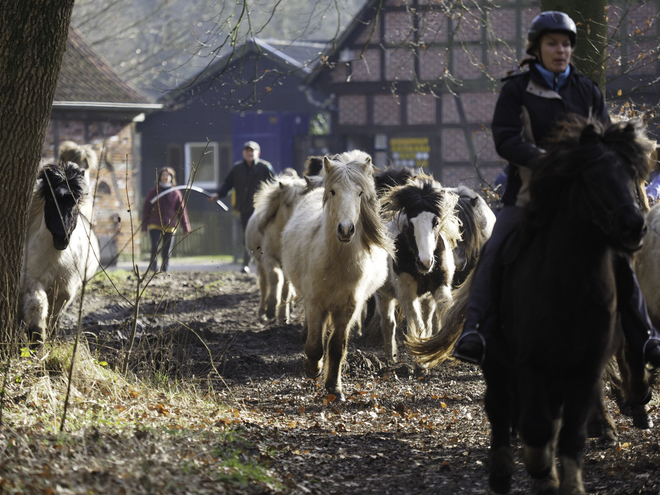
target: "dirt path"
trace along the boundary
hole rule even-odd
[[[403,362],[393,366],[385,364],[377,338],[352,338],[345,375],[345,403],[329,402],[320,384],[303,376],[303,358],[299,324],[279,326],[261,323],[256,318],[258,291],[253,274],[175,272],[158,275],[148,290],[142,306],[135,370],[148,365],[164,373],[212,383],[227,404],[254,419],[246,424],[246,435],[256,444],[267,438],[272,448],[261,458],[287,482],[287,493],[345,494],[350,493],[375,494],[430,493],[438,494],[487,493],[486,459],[490,428],[482,406],[484,383],[477,367],[450,362],[421,377],[404,352]],[[601,450],[595,440],[589,440],[585,455],[585,485],[589,494],[660,494],[660,449],[657,428],[646,431],[634,430],[629,419],[619,414],[613,401],[607,401],[620,432],[618,448]],[[96,335],[110,364],[116,364],[128,333],[130,306],[99,285],[87,301],[85,322],[89,335]],[[530,484],[517,454],[517,470],[512,493],[528,493]],[[656,398],[650,406],[652,421],[660,423]],[[293,312],[299,318],[300,306]],[[129,278],[123,286],[134,282]]]

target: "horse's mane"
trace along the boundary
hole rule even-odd
[[[303,179],[284,174],[280,174],[273,179],[262,183],[254,196],[254,205],[255,211],[262,215],[259,224],[259,231],[263,230],[267,223],[273,219],[281,205],[285,205],[289,206],[293,204],[298,196],[302,195],[306,190],[308,183]]]
[[[78,203],[87,192],[87,183],[85,179],[84,172],[78,165],[72,162],[64,162],[60,161],[59,163],[46,165],[40,170],[38,174],[35,192],[43,199],[47,193],[52,190],[54,195],[65,192],[70,192]]]
[[[90,145],[79,145],[72,141],[63,141],[59,147],[59,161],[72,162],[78,165],[83,169],[89,169],[93,170],[98,168],[98,158],[96,153]]]
[[[442,187],[440,183],[434,180],[432,176],[421,173],[417,176],[411,178],[404,184],[389,188],[383,198],[382,210],[385,217],[389,219],[404,212],[410,219],[423,212],[428,211],[439,217],[443,233],[453,249],[461,239],[460,223],[454,212],[459,199],[458,195]]]
[[[641,122],[633,120],[613,123],[607,126],[577,115],[573,115],[564,121],[549,141],[549,152],[542,156],[532,176],[530,183],[531,200],[528,206],[528,221],[533,224],[545,223],[561,203],[566,201],[575,180],[592,167],[606,161],[617,159],[622,160],[634,170],[638,180],[646,179],[651,169],[650,156],[651,150],[651,141],[647,139]]]
[[[333,187],[343,182],[352,182],[357,184],[363,192],[360,204],[360,218],[363,226],[362,233],[362,244],[367,249],[376,246],[386,250],[392,256],[394,252],[394,245],[380,216],[380,202],[376,193],[372,173],[373,168],[370,155],[362,151],[354,150],[326,158],[335,165],[329,171],[325,169],[323,202],[324,206]]]
[[[487,221],[474,203],[479,201],[480,196],[476,192],[464,185],[460,185],[452,189],[459,197],[456,209],[457,216],[462,226],[462,239],[464,242],[465,254],[468,260],[474,259],[479,253],[486,239],[484,235],[483,224]]]
[[[403,166],[401,167],[391,167],[377,173],[374,177],[374,182],[375,180],[377,194],[381,197],[385,194],[390,187],[404,184],[408,179],[416,175],[415,170],[408,167]]]

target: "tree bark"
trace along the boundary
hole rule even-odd
[[[559,10],[565,12],[576,22],[578,34],[576,47],[573,54],[573,63],[580,73],[590,78],[596,82],[603,93],[605,93],[606,77],[605,65],[607,41],[606,0],[546,0],[541,0],[541,10]]]
[[[0,239],[0,328],[0,355],[7,355],[16,343],[18,323],[16,318],[18,306],[21,269],[27,227],[29,204],[49,120],[60,68],[65,48],[74,0],[32,0],[30,1],[5,1],[0,3],[0,141],[2,148],[0,155]]]

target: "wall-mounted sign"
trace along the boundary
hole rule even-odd
[[[390,152],[393,164],[397,166],[406,166],[416,168],[423,168],[429,166],[430,146],[428,137],[420,137],[418,138],[390,138]]]

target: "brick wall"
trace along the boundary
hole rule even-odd
[[[499,155],[497,154],[493,140],[492,133],[489,128],[485,128],[482,130],[473,132],[472,137],[473,145],[476,155],[476,157],[479,163],[484,162],[496,161],[500,159]]]
[[[503,8],[488,11],[488,35],[489,39],[494,40],[512,41],[516,40],[517,26],[516,18],[517,19],[515,8]]]
[[[362,58],[351,62],[352,66],[352,80],[357,81],[377,81],[381,79],[381,51],[378,49],[367,49],[364,53]]]
[[[414,52],[409,48],[404,48],[400,49],[388,49],[385,54],[385,76],[387,81],[400,81],[413,80],[414,72]]]
[[[445,162],[468,161],[470,158],[468,147],[463,129],[453,128],[441,130],[441,139],[442,157]]]
[[[455,124],[460,123],[460,115],[459,115],[456,101],[456,97],[448,93],[444,93],[442,96],[442,124]]]
[[[408,41],[413,41],[413,14],[409,12],[387,12],[384,17],[385,28],[384,37],[385,43],[398,44]]]
[[[373,97],[374,115],[373,119],[375,125],[401,125],[401,110],[399,98],[398,98],[390,94],[385,95],[376,95]]]
[[[471,47],[469,51],[460,47],[452,51],[453,57],[453,76],[460,79],[470,80],[477,79],[483,76],[484,69],[482,59],[482,47]]]
[[[419,21],[419,40],[424,43],[437,43],[446,42],[449,30],[448,25],[448,20],[446,14],[441,11],[435,10],[426,13]]]
[[[420,51],[419,55],[420,79],[424,81],[433,81],[439,79],[444,76],[444,72],[446,67],[448,48],[438,47],[426,47]]]
[[[436,97],[430,94],[409,94],[407,97],[407,123],[411,125],[436,124]]]
[[[343,95],[339,97],[339,124],[344,125],[366,125],[367,121],[367,113],[366,96],[362,95]]]
[[[498,95],[497,93],[489,92],[481,92],[467,93],[461,93],[461,99],[465,113],[465,117],[468,123],[477,123],[490,126]]]
[[[483,13],[477,9],[469,9],[465,10],[459,10],[453,18],[453,28],[456,32],[456,40],[463,42],[470,41],[481,41],[481,34],[482,26],[484,22]]]

